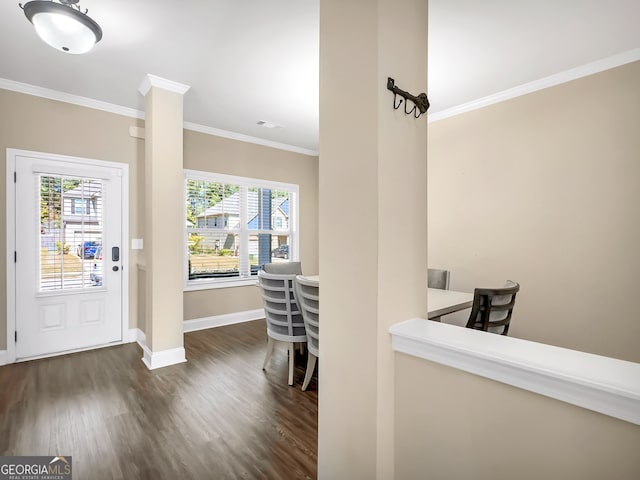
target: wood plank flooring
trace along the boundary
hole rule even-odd
[[[300,391],[307,359],[296,358],[295,386],[287,386],[287,353],[281,348],[275,352],[266,371],[261,369],[266,347],[265,321],[250,322],[185,334],[186,363],[149,371],[141,361],[142,351],[136,343],[0,367],[0,455],[72,455],[74,479],[298,479],[317,478],[317,385],[315,376],[306,392]]]

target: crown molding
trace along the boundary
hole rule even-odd
[[[159,77],[151,74],[147,74],[142,81],[138,90],[144,97],[152,87],[155,87],[183,95],[190,89],[190,86],[170,80]]]
[[[7,90],[61,102],[139,119],[145,119],[144,111],[142,111],[85,97],[78,96],[54,90],[6,79],[0,77],[0,89]],[[240,141],[303,154],[309,156],[318,156],[318,151],[287,144],[281,143],[215,128],[190,122],[184,122],[184,128],[206,134]]]
[[[640,48],[637,48],[571,69],[500,92],[428,115],[428,122],[431,123],[498,103],[524,95],[594,74],[640,60]]]
[[[295,146],[278,142],[268,140],[234,132],[224,130],[193,123],[189,122],[184,122],[184,128],[190,130],[211,135],[241,141],[247,143],[251,143],[283,150],[299,153],[310,156],[318,156],[318,151]]]
[[[93,99],[86,97],[78,96],[64,92],[14,81],[8,79],[0,78],[0,89],[2,89],[62,102],[103,111],[134,118],[144,119],[144,112],[134,109]]]

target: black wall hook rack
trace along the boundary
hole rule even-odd
[[[404,110],[406,114],[413,114],[414,118],[418,118],[428,110],[430,104],[426,93],[420,93],[417,97],[395,86],[394,78],[388,77],[387,84],[387,89],[394,93],[393,107],[397,110],[403,102],[402,98],[396,105],[396,98],[398,95],[404,98]],[[408,105],[408,101],[414,102],[414,106],[411,110],[407,110]]]

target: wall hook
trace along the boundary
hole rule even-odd
[[[404,107],[405,114],[409,115],[414,113],[416,110],[416,105],[414,104],[413,108],[409,111],[407,111],[408,102],[405,102],[405,109]]]
[[[418,118],[427,111],[430,106],[430,104],[426,93],[420,93],[417,97],[395,86],[394,78],[388,77],[387,84],[387,89],[394,93],[393,107],[397,110],[403,102],[402,98],[396,106],[396,96],[402,96],[405,100],[405,105],[404,110],[407,115],[413,114],[414,118]],[[407,111],[407,105],[409,100],[414,103],[413,109]]]
[[[393,104],[394,110],[396,110],[400,107],[403,102],[403,101],[402,97],[399,102],[396,105],[396,98],[397,94],[394,93],[394,99]]]

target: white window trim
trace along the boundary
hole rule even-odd
[[[237,185],[244,189],[252,187],[291,191],[295,194],[295,200],[290,206],[290,256],[289,261],[299,261],[299,239],[298,218],[299,196],[299,185],[262,179],[229,175],[189,169],[184,169],[184,192],[187,180],[193,180],[222,183]],[[211,289],[239,287],[257,285],[257,278],[253,276],[248,278],[232,277],[228,278],[217,278],[189,279],[188,264],[189,252],[187,242],[187,228],[185,224],[183,234],[183,247],[184,257],[183,266],[184,286],[183,291],[193,291]],[[240,243],[248,239],[249,234],[272,233],[276,230],[249,230],[246,225],[246,208],[240,208]],[[241,195],[242,206],[246,206],[246,195]],[[186,202],[183,216],[186,220]]]

